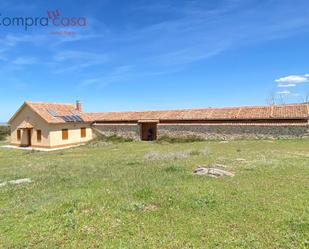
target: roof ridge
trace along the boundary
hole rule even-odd
[[[215,110],[233,109],[237,109],[242,108],[240,109],[249,108],[269,108],[269,107],[273,108],[274,106],[279,107],[301,106],[306,105],[303,103],[298,103],[300,104],[285,104],[275,105],[251,106],[247,106],[229,107],[215,107],[199,108],[195,108],[177,109],[170,109],[152,110],[148,110],[130,111],[116,111],[98,112],[88,112],[88,114],[92,114],[111,113],[139,113],[150,112],[169,111],[187,111],[194,110],[192,111],[205,110],[212,110],[212,112]]]
[[[74,104],[72,103],[66,103],[52,102],[37,102],[29,101],[25,101],[25,103],[30,104],[45,104],[60,105],[67,105],[74,106]]]

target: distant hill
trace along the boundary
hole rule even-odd
[[[0,126],[7,126],[9,125],[5,122],[0,122]]]

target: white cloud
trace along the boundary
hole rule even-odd
[[[294,87],[297,85],[293,83],[281,84],[280,82],[278,85],[279,88],[290,87]]]
[[[293,75],[282,77],[278,79],[274,80],[279,83],[290,84],[296,84],[308,82],[308,74],[304,74],[306,75]]]
[[[278,91],[277,94],[282,95],[287,95],[291,94],[291,92],[287,90],[283,90],[285,91]]]
[[[301,95],[299,93],[295,93],[294,91],[294,93],[287,90],[283,90],[285,91],[280,91],[276,92],[277,95],[281,97],[294,97],[292,96],[296,97]]]

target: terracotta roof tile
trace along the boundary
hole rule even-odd
[[[60,116],[71,115],[74,113],[80,115],[85,122],[132,121],[136,122],[144,120],[180,120],[240,120],[283,119],[308,119],[309,115],[309,104],[293,104],[285,105],[263,106],[230,107],[224,108],[185,109],[175,110],[145,111],[115,112],[88,113],[77,111],[74,104],[49,103],[43,102],[25,102],[24,106],[27,105],[47,122],[50,123],[66,123]],[[54,116],[48,111],[49,109],[54,111],[58,115]],[[15,117],[15,113],[11,120]]]
[[[307,119],[309,116],[309,109],[307,104],[292,104],[288,105],[262,106],[233,107],[223,108],[188,109],[182,110],[151,111],[129,112],[112,112],[92,113],[88,113],[89,117],[94,121],[136,121],[146,119],[171,120],[231,120],[238,119],[236,120],[261,119]]]
[[[71,104],[50,103],[40,102],[24,102],[32,109],[47,122],[50,123],[65,123],[65,121],[60,117],[59,116],[71,115],[75,113],[81,116],[82,119],[86,122],[90,122],[93,120],[86,113],[78,111],[75,109],[75,105]],[[52,110],[57,114],[56,117],[52,116],[48,110]]]

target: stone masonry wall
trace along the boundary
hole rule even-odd
[[[203,139],[231,139],[252,138],[256,139],[263,138],[289,138],[304,137],[308,137],[309,133],[308,126],[262,126],[256,125],[252,126],[246,125],[214,125],[192,124],[158,124],[158,129],[157,133],[159,138],[164,136],[181,138],[196,137]]]
[[[138,124],[94,124],[93,127],[96,134],[97,135],[111,136],[114,135],[121,137],[128,138],[135,140],[140,140],[140,128]]]
[[[216,125],[194,124],[157,124],[157,138],[159,139],[165,136],[170,137],[185,138],[214,139],[226,140],[227,139],[244,139],[281,138],[292,138],[309,137],[309,126],[303,125],[301,126],[297,125],[293,126],[289,125],[271,125],[267,126],[263,125]],[[94,132],[98,135],[110,136],[115,135],[136,140],[140,140],[140,128],[139,124],[93,124]]]

